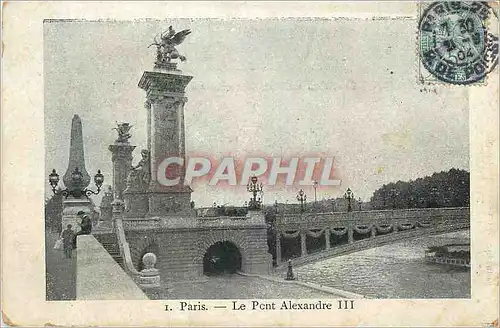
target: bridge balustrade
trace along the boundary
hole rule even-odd
[[[301,215],[282,215],[277,217],[274,224],[275,232],[275,245],[276,259],[278,266],[282,261],[282,251],[281,238],[295,238],[300,236],[300,257],[308,256],[307,241],[307,236],[317,238],[325,234],[325,251],[329,251],[331,247],[331,236],[347,236],[347,244],[352,244],[356,242],[355,235],[361,238],[378,239],[380,243],[393,239],[397,239],[401,237],[386,236],[388,233],[392,235],[399,232],[409,232],[413,230],[431,229],[445,232],[447,228],[462,229],[470,226],[469,213],[469,208],[431,208],[427,209],[406,209],[392,210],[320,213],[305,213]]]

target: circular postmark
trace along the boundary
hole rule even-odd
[[[498,37],[486,29],[486,22],[492,12],[487,3],[479,2],[443,2],[432,2],[423,12],[419,24],[419,52],[422,64],[430,73],[440,80],[448,83],[464,85],[480,81],[490,72],[494,69],[498,62]]]

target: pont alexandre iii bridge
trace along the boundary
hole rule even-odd
[[[112,231],[103,232],[95,236],[138,284],[159,283],[160,275],[162,280],[188,280],[197,279],[208,273],[220,272],[213,264],[221,260],[222,269],[267,275],[273,271],[273,257],[275,261],[275,270],[282,270],[289,259],[293,259],[294,266],[310,263],[362,250],[413,238],[462,230],[470,228],[469,208],[430,208],[428,209],[410,209],[329,213],[279,214],[271,224],[266,224],[263,211],[250,211],[245,216],[231,217],[226,216],[202,217],[168,217],[126,218],[115,212]],[[156,272],[145,270],[144,255],[152,252],[158,259]]]
[[[274,236],[275,257],[278,268],[283,267],[285,261],[292,258],[294,265],[301,265],[318,261],[331,257],[337,256],[413,238],[462,230],[470,228],[470,209],[465,208],[441,208],[407,209],[324,213],[310,213],[299,215],[282,214],[277,216],[274,225]]]

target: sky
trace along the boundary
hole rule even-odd
[[[242,157],[254,155],[279,156],[302,156],[319,153],[335,156],[335,168],[343,181],[340,186],[319,187],[318,199],[342,196],[349,186],[356,196],[367,202],[375,190],[386,183],[414,179],[452,168],[469,169],[468,91],[462,87],[443,85],[423,86],[417,81],[418,59],[416,49],[416,19],[381,20],[345,19],[268,19],[242,20],[198,19],[122,21],[53,21],[44,23],[45,169],[48,175],[53,167],[63,176],[68,164],[71,119],[75,113],[82,118],[86,168],[92,177],[101,168],[108,185],[112,180],[111,154],[107,147],[116,140],[115,121],[133,123],[131,143],[136,146],[133,164],[140,160],[140,150],[146,147],[146,127],[145,92],[137,86],[144,70],[153,70],[155,50],[147,47],[158,33],[172,25],[178,31],[189,27],[192,32],[177,49],[189,60],[177,65],[183,72],[194,77],[186,89],[187,102],[185,106],[186,146],[188,155],[204,154],[217,158],[229,153]],[[250,197],[244,187],[208,186],[205,181],[194,185],[192,197],[197,206],[209,206],[213,203],[241,205]],[[264,203],[294,202],[299,186],[285,189],[265,187]],[[303,189],[312,200],[312,186]]]

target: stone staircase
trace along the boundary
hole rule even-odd
[[[119,265],[123,268],[124,268],[123,259],[120,253],[120,250],[118,245],[116,235],[113,233],[109,233],[111,234],[106,234],[94,235],[96,239],[100,242],[105,249]]]

